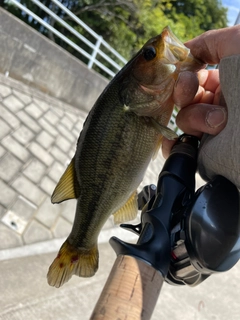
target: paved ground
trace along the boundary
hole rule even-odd
[[[54,206],[50,204],[50,196],[55,185],[74,152],[77,138],[86,114],[44,94],[28,87],[18,82],[0,75],[0,202],[0,319],[7,320],[27,320],[76,319],[87,320],[101,291],[116,255],[106,242],[113,234],[125,239],[130,239],[130,235],[113,226],[111,218],[106,224],[100,236],[100,269],[95,277],[88,279],[81,279],[74,277],[66,285],[59,289],[52,288],[47,285],[46,278],[47,270],[63,239],[67,236],[70,229],[75,209],[75,201],[69,201],[61,205]],[[152,319],[187,319],[238,320],[240,312],[239,300],[240,296],[240,267],[238,265],[229,272],[222,275],[213,276],[204,283],[195,288],[164,286]],[[158,173],[162,166],[163,160],[160,154],[156,161],[152,163],[146,174],[143,184],[156,183]],[[198,177],[198,186],[203,183]]]
[[[53,206],[50,202],[50,196],[58,180],[72,156],[75,149],[76,141],[86,114],[80,111],[47,96],[18,82],[0,75],[0,178],[0,220],[0,230],[1,236],[0,249],[9,248],[51,239],[55,237],[63,237],[67,235],[70,229],[74,213],[75,201],[71,201],[59,206]]]

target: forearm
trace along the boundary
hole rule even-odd
[[[227,104],[228,114],[228,121],[226,127],[216,136],[205,135],[201,143],[198,161],[198,169],[200,174],[205,180],[209,180],[217,175],[221,175],[232,181],[240,189],[240,55],[236,55],[222,59],[220,65],[220,81],[223,95]]]

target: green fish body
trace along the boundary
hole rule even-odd
[[[48,276],[49,285],[59,287],[68,280],[74,274],[85,277],[94,275],[98,267],[98,256],[97,241],[99,233],[110,215],[114,215],[115,223],[134,219],[137,214],[137,189],[152,158],[156,155],[161,143],[162,134],[169,136],[169,129],[166,128],[173,109],[172,93],[174,84],[180,69],[176,66],[179,61],[174,55],[175,63],[166,62],[166,37],[172,37],[171,33],[167,27],[162,34],[148,41],[143,48],[113,79],[101,95],[91,110],[85,122],[77,144],[76,152],[69,166],[66,170],[55,189],[52,198],[52,203],[58,203],[71,198],[78,198],[74,224],[71,232],[49,269]],[[183,52],[188,69],[194,71],[200,68],[199,63],[188,55],[188,49],[174,38],[175,47]],[[173,43],[168,50],[172,52]]]

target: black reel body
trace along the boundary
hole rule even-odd
[[[239,259],[240,255],[240,229],[239,194],[238,189],[228,180],[218,175],[215,179],[199,189],[196,193],[188,207],[183,209],[182,215],[178,223],[172,227],[171,234],[172,247],[171,254],[171,260],[168,274],[166,280],[168,283],[177,285],[186,284],[194,286],[200,283],[213,273],[226,271],[233,267]]]

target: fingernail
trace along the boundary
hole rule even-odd
[[[208,112],[206,118],[206,122],[208,126],[212,128],[216,128],[222,124],[223,124],[226,118],[226,113],[225,109],[221,108],[215,108],[209,111]]]

